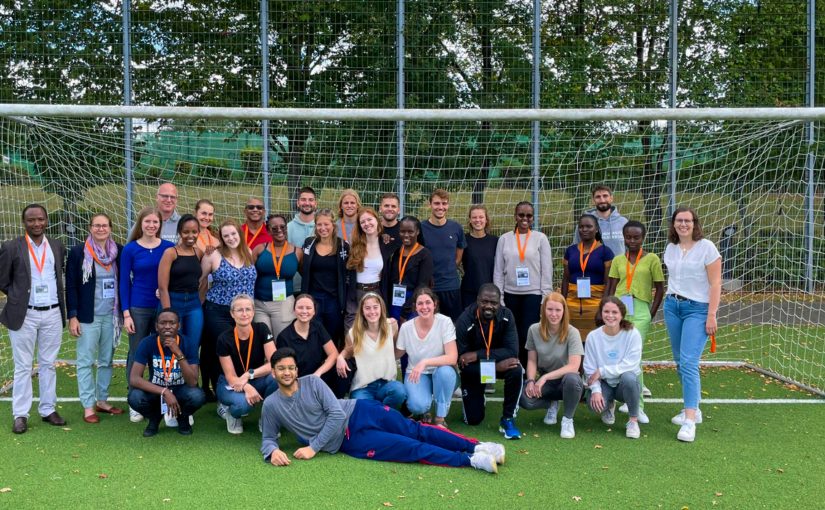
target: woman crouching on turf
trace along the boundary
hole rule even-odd
[[[346,346],[337,359],[337,373],[342,378],[346,378],[350,369],[347,363],[348,359],[355,358],[356,370],[353,377],[350,396],[354,399],[372,399],[380,401],[385,405],[398,409],[406,399],[406,391],[403,384],[397,380],[397,370],[394,345],[394,340],[398,333],[398,325],[394,318],[387,318],[385,303],[378,294],[369,291],[361,298],[353,326],[346,337]]]
[[[529,328],[525,347],[527,351],[527,381],[520,404],[523,409],[528,410],[548,408],[543,422],[548,425],[557,424],[558,400],[563,400],[564,406],[560,436],[566,439],[571,439],[575,437],[573,418],[583,390],[582,381],[578,373],[584,351],[579,331],[569,324],[569,312],[565,298],[558,291],[546,295],[542,301],[540,322],[533,325]]]
[[[602,423],[613,425],[615,421],[615,398],[628,404],[629,420],[626,426],[626,437],[636,439],[640,437],[638,418],[641,387],[638,380],[641,370],[641,355],[642,343],[640,335],[631,322],[625,319],[626,307],[616,296],[607,296],[601,303],[599,309],[604,325],[590,332],[585,343],[584,372],[591,394],[588,400],[589,407],[594,411],[601,414]]]

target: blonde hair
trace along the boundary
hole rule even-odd
[[[354,270],[358,272],[364,271],[364,259],[367,258],[367,243],[366,236],[360,224],[360,219],[363,214],[368,214],[374,217],[377,222],[377,235],[379,236],[383,233],[383,229],[380,218],[374,209],[367,207],[360,207],[357,212],[356,217],[356,222],[353,231],[352,240],[350,244],[350,253],[346,265],[347,269]]]
[[[220,243],[218,249],[219,252],[223,258],[228,258],[231,254],[231,250],[225,243],[223,239],[222,232],[225,227],[232,227],[236,229],[240,241],[237,250],[244,266],[250,266],[254,265],[254,260],[244,237],[243,231],[238,223],[235,220],[229,219],[222,222],[218,230],[219,235],[218,238]]]
[[[562,344],[566,342],[570,322],[569,315],[569,311],[566,300],[563,295],[558,292],[552,292],[544,296],[541,304],[540,323],[540,333],[543,341],[548,343],[551,333],[551,325],[546,314],[546,305],[548,301],[556,302],[561,304],[563,309],[563,314],[562,319],[559,325],[558,343]]]
[[[380,295],[374,292],[368,292],[360,299],[358,310],[353,325],[350,330],[349,334],[353,344],[353,353],[357,354],[362,350],[365,334],[368,328],[367,321],[363,313],[363,306],[368,299],[374,299],[378,301],[381,310],[379,321],[379,349],[383,347],[389,334],[389,327],[387,319],[387,314],[385,302]]]
[[[342,191],[338,201],[338,218],[342,220],[344,216],[342,207],[343,199],[347,196],[351,196],[355,198],[356,204],[358,209],[363,207],[359,194],[353,189],[349,188]]]

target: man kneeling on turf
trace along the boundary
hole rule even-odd
[[[150,437],[157,434],[160,422],[164,414],[177,419],[179,433],[185,435],[193,433],[189,417],[206,402],[204,393],[198,386],[198,351],[195,343],[182,341],[179,331],[179,316],[172,308],[165,308],[158,313],[156,320],[157,335],[151,335],[141,340],[136,351],[129,381],[131,388],[128,394],[129,406],[148,419],[148,424],[143,433],[144,437]],[[150,371],[148,380],[144,379],[144,373],[147,365]]]
[[[279,449],[278,438],[282,426],[294,433],[305,446],[294,451],[293,458],[309,460],[322,450],[333,454],[339,451],[357,458],[399,462],[417,462],[456,467],[472,467],[494,473],[505,458],[504,446],[496,443],[481,443],[438,427],[423,425],[404,417],[397,411],[373,399],[339,400],[321,379],[313,375],[298,377],[294,350],[282,347],[271,358],[272,372],[280,388],[265,399],[262,411],[263,435],[261,451],[265,460],[277,466],[288,466],[291,462],[286,453]]]

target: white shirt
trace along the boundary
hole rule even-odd
[[[380,277],[383,267],[383,260],[380,255],[378,257],[372,258],[364,258],[364,271],[356,273],[356,279],[357,283],[368,284],[376,283],[380,281]]]
[[[412,367],[424,359],[432,358],[445,355],[445,344],[456,341],[456,333],[451,318],[441,314],[435,314],[433,326],[424,339],[418,337],[415,326],[415,322],[418,318],[406,321],[400,328],[397,343],[397,348],[406,351],[409,357],[409,366]],[[436,367],[428,367],[422,372],[426,374],[432,374]]]
[[[46,257],[44,262],[42,275],[39,271],[31,254],[27,249],[30,264],[31,276],[31,286],[28,304],[30,306],[51,306],[59,303],[57,290],[54,254],[45,235],[39,247],[27,239],[27,243],[33,248],[35,256],[39,264],[45,250]],[[36,302],[36,287],[45,285],[48,289],[48,296],[46,300],[42,302]]]
[[[383,346],[379,348],[380,342],[374,339],[365,331],[360,352],[354,355],[357,367],[353,379],[351,391],[362,388],[379,379],[390,381],[397,380],[397,368],[394,350],[391,325],[387,322],[387,336]]]
[[[635,327],[629,330],[621,330],[616,335],[610,336],[604,330],[602,326],[588,333],[585,345],[585,353],[583,367],[585,375],[588,379],[598,368],[601,378],[589,386],[593,393],[602,393],[601,381],[603,380],[612,387],[618,385],[622,374],[629,371],[637,376],[641,373],[641,366],[642,340],[639,332]]]
[[[706,267],[722,257],[713,242],[706,239],[701,239],[695,243],[688,252],[683,254],[678,244],[668,243],[663,256],[663,260],[668,270],[667,294],[676,294],[694,301],[708,304],[710,300],[710,284]]]

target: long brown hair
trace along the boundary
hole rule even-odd
[[[321,239],[317,229],[318,218],[323,217],[327,217],[332,225],[331,237],[335,254],[340,251],[342,239],[338,238],[335,232],[335,221],[333,212],[329,209],[322,209],[315,212],[315,228],[313,233],[317,243]]]
[[[243,232],[239,224],[234,219],[228,219],[221,223],[218,230],[220,243],[218,247],[219,252],[223,258],[228,258],[231,254],[231,250],[225,243],[222,236],[222,231],[224,227],[232,227],[236,229],[240,241],[237,249],[244,266],[250,266],[254,265],[254,260],[244,237]]]
[[[546,315],[546,306],[549,300],[561,304],[563,308],[563,314],[562,319],[559,325],[558,344],[566,343],[568,331],[570,326],[569,311],[566,300],[563,295],[558,292],[551,292],[544,296],[541,304],[540,323],[540,331],[541,337],[544,342],[549,342],[551,331],[551,325]]]
[[[634,327],[633,323],[626,319],[627,309],[624,303],[617,297],[612,295],[604,298],[599,305],[599,309],[598,310],[601,315],[604,307],[607,303],[611,303],[617,306],[621,314],[622,318],[620,322],[619,326],[621,330],[632,330]]]
[[[143,237],[142,222],[147,216],[154,215],[158,217],[160,225],[155,236],[159,239],[162,227],[162,217],[159,211],[155,207],[146,207],[140,210],[135,221],[133,228],[127,242],[135,241]]]
[[[692,240],[698,241],[704,238],[700,220],[694,209],[686,206],[681,206],[675,209],[671,217],[668,233],[668,239],[670,243],[677,244],[679,243],[679,237],[675,227],[675,222],[676,216],[680,213],[687,212],[691,213],[693,221]]]
[[[383,232],[383,228],[379,217],[374,209],[367,207],[360,207],[356,215],[356,222],[353,230],[352,241],[350,244],[350,254],[346,265],[348,269],[360,272],[364,271],[364,261],[367,256],[367,241],[366,236],[360,224],[360,219],[363,214],[368,214],[374,217],[377,222],[377,233],[379,237]]]
[[[356,355],[362,350],[364,341],[365,334],[368,328],[368,324],[363,312],[363,306],[368,299],[373,299],[378,301],[381,310],[379,321],[379,349],[383,347],[389,334],[389,327],[387,317],[386,304],[379,294],[372,292],[368,292],[361,298],[358,308],[358,312],[355,317],[353,325],[349,333],[351,339],[353,343],[353,351]]]

